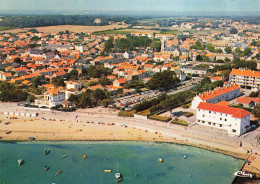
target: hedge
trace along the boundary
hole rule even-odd
[[[149,118],[150,119],[161,121],[166,122],[170,121],[172,118],[164,116],[160,116],[156,114],[152,114],[154,115],[150,115]]]
[[[189,122],[188,124],[186,121],[176,118],[170,123],[174,124],[183,125],[184,126],[188,126]]]
[[[193,116],[195,114],[191,112],[186,112],[182,115],[188,118],[189,117]]]
[[[129,117],[134,117],[134,115],[135,111],[120,111],[118,114],[118,116]]]

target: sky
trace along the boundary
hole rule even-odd
[[[232,11],[256,11],[260,12],[260,0],[0,0],[0,11],[3,10],[7,11],[16,10],[55,10],[59,11],[70,10],[97,10],[102,11],[106,10],[119,11],[127,11],[131,10],[144,11],[174,11],[187,12],[191,11],[195,12],[206,11],[223,11],[227,12]]]

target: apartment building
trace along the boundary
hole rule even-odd
[[[250,112],[247,111],[243,109],[236,108],[214,104],[202,102],[197,106],[197,111],[196,122],[201,125],[212,127],[220,129],[227,130],[228,134],[231,135],[238,136],[246,132],[250,129]]]
[[[260,89],[260,71],[254,71],[247,69],[233,69],[230,74],[230,82],[235,83],[237,83],[239,86],[247,88],[252,88],[250,89],[256,90]]]
[[[203,94],[200,94],[193,98],[191,108],[196,109],[197,107],[201,102],[212,103],[214,104],[221,101],[227,101],[237,97],[240,96],[240,87],[236,84],[230,84],[220,88],[222,87],[218,87],[211,91],[204,92]]]

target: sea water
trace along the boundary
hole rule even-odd
[[[0,183],[3,184],[101,184],[112,184],[116,183],[115,176],[115,172],[120,172],[123,176],[122,184],[231,184],[234,178],[233,173],[241,168],[243,161],[229,156],[189,146],[180,145],[165,143],[137,142],[116,142],[112,141],[90,142],[44,142],[0,142]],[[17,163],[17,159],[23,159],[25,163],[19,167]],[[51,150],[48,155],[43,154],[46,149]],[[111,169],[112,173],[105,173],[104,169]],[[157,162],[159,157],[163,159],[162,163]],[[60,175],[55,173],[59,170],[63,171]],[[45,171],[45,166],[50,166],[49,170]],[[84,154],[88,155],[86,159],[82,158]],[[186,160],[183,155],[187,156]],[[65,159],[62,155],[66,155]]]

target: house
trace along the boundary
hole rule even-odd
[[[245,107],[251,108],[255,106],[260,101],[259,98],[245,97],[241,97],[237,99],[236,102],[236,103],[240,103],[241,104]]]
[[[198,68],[191,66],[181,66],[181,70],[186,74],[197,74],[201,76],[205,76],[203,75],[207,74],[207,69],[202,68]]]
[[[222,87],[218,87],[211,91],[205,92],[202,94],[200,94],[193,98],[191,108],[196,109],[200,102],[215,103],[225,100],[230,100],[240,96],[240,87],[236,84],[231,84],[220,88]]]
[[[35,105],[40,106],[38,107],[42,107],[44,106],[49,108],[54,107],[58,105],[60,105],[63,103],[61,102],[65,100],[65,94],[58,89],[58,88],[52,87],[54,88],[50,88],[44,93],[44,97],[42,98],[36,99],[35,101]]]
[[[223,77],[217,76],[212,77],[210,78],[211,82],[220,81],[224,80],[221,78]]]
[[[13,77],[11,73],[8,73],[0,72],[0,80],[3,81],[10,81],[12,78]]]
[[[196,121],[198,124],[206,126],[220,129],[227,130],[228,134],[231,135],[238,136],[242,134],[247,132],[250,128],[250,112],[247,111],[243,109],[224,106],[219,105],[210,103],[201,102],[197,107],[196,109],[197,109]]]
[[[186,79],[186,74],[182,71],[178,69],[176,69],[173,71],[177,74],[176,75],[180,80],[181,81],[185,81]]]
[[[76,82],[70,81],[66,83],[66,88],[69,89],[75,89],[79,91],[82,87],[82,82]]]
[[[242,87],[249,88],[256,90],[260,89],[260,71],[255,71],[247,69],[233,69],[230,74],[230,78],[229,81],[233,83],[236,83]]]
[[[120,87],[127,83],[126,79],[122,78],[120,78],[118,79],[113,82],[113,86],[118,87]]]
[[[23,68],[13,68],[12,71],[15,71],[18,76],[22,76],[26,74],[27,72],[27,68],[25,67],[21,67]]]

